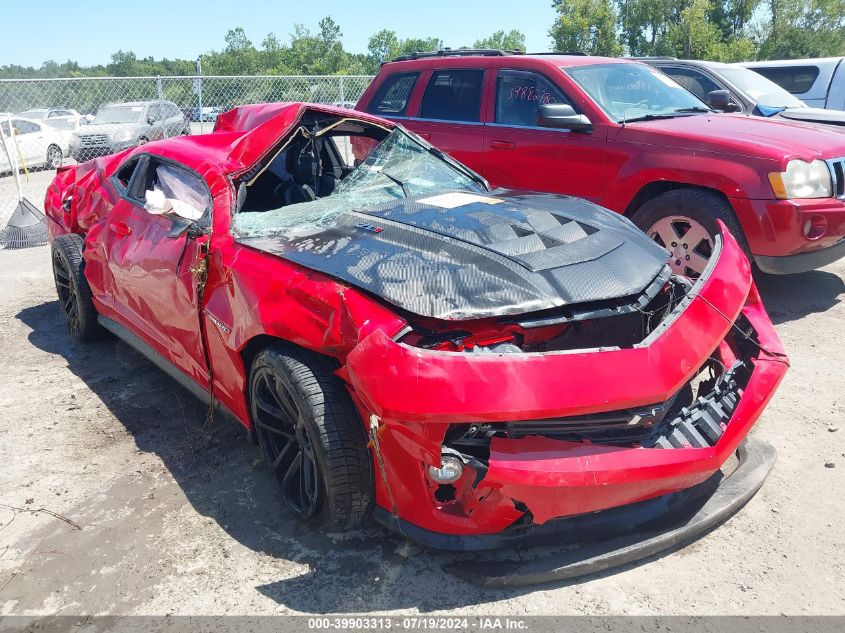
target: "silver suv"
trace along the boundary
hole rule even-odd
[[[173,102],[157,100],[111,104],[102,108],[91,123],[73,134],[70,140],[70,154],[79,163],[95,157],[113,153],[152,141],[190,133],[190,125],[181,111]]]

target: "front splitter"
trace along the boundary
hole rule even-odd
[[[764,441],[749,436],[737,449],[738,466],[727,476],[718,473],[699,486],[644,502],[591,514],[556,520],[540,526],[530,526],[497,534],[472,537],[438,534],[407,524],[378,508],[376,519],[423,545],[463,553],[443,566],[448,572],[476,584],[489,587],[515,587],[571,579],[616,568],[692,542],[729,518],[745,505],[762,486],[776,460],[776,449]],[[508,550],[481,554],[477,550],[491,548]]]

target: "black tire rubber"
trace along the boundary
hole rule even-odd
[[[70,334],[79,341],[91,341],[102,337],[103,331],[97,320],[97,313],[93,305],[91,289],[84,274],[85,263],[82,254],[84,243],[82,237],[77,234],[65,234],[54,239],[51,246],[54,277],[61,311],[66,320]],[[59,268],[64,265],[64,275]]]
[[[695,188],[687,187],[668,191],[651,199],[634,212],[631,219],[645,233],[660,219],[674,215],[685,216],[698,222],[714,237],[718,232],[717,220],[721,220],[735,237],[750,261],[753,261],[743,230],[731,206],[723,197],[713,192]]]
[[[269,370],[286,386],[302,416],[316,457],[322,494],[320,507],[315,514],[306,520],[329,532],[341,532],[357,528],[370,513],[374,496],[372,468],[367,443],[367,435],[358,413],[344,385],[334,374],[334,369],[328,359],[295,347],[281,344],[262,350],[253,360],[250,372],[249,393],[250,411],[254,426],[256,418],[256,376],[263,370]],[[273,458],[261,428],[255,426],[259,444],[268,463],[272,467]]]
[[[46,164],[48,169],[57,169],[62,166],[64,157],[63,151],[56,145],[50,145],[47,150],[46,159]],[[59,156],[58,161],[51,160],[51,151],[57,151]]]

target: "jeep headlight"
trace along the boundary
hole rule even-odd
[[[815,160],[811,162],[796,159],[788,162],[785,172],[769,172],[769,180],[776,197],[780,199],[803,198],[823,198],[832,196],[832,184],[830,172],[826,163],[822,160]]]
[[[112,140],[116,142],[122,142],[130,140],[134,133],[130,130],[125,131],[121,131],[115,132],[112,136]]]

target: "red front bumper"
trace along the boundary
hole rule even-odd
[[[348,356],[346,370],[362,412],[376,416],[383,472],[377,468],[377,504],[406,522],[429,531],[460,535],[496,534],[530,511],[535,523],[625,505],[694,486],[706,480],[730,457],[756,420],[785,373],[781,347],[751,279],[750,268],[734,239],[727,235],[717,260],[672,317],[639,346],[633,348],[533,354],[474,355],[424,350],[398,344],[378,331],[366,339]],[[435,487],[426,474],[429,465],[439,465],[441,444],[449,424],[527,420],[581,415],[664,402],[681,388],[719,347],[741,311],[756,330],[762,348],[742,396],[720,439],[713,447],[668,449],[634,448],[570,442],[538,436],[491,440],[488,471],[479,483],[470,469],[455,485],[455,499],[444,503],[434,497]]]
[[[755,257],[790,257],[826,249],[845,238],[845,200],[832,198],[781,200],[754,200],[733,198],[731,202],[741,222],[750,249]],[[805,234],[805,228],[810,228],[809,234]]]

